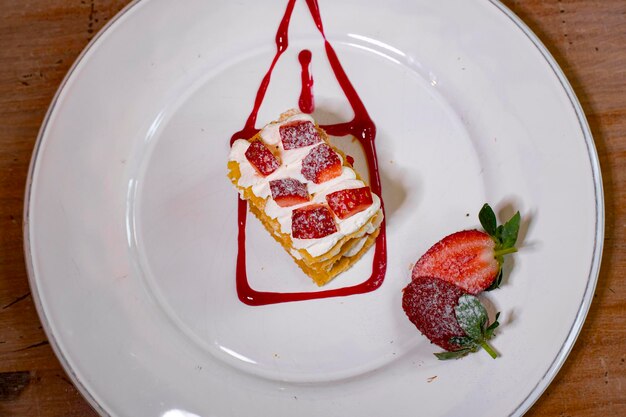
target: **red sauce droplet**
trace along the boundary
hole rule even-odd
[[[299,99],[299,107],[302,112],[311,114],[314,110],[314,98],[312,88],[314,83],[312,75],[309,70],[312,56],[312,53],[308,50],[302,50],[298,56],[299,61],[301,65],[301,91]]]
[[[381,225],[381,229],[376,244],[371,276],[366,281],[353,286],[313,292],[297,292],[285,293],[258,291],[251,288],[247,279],[246,266],[245,236],[247,213],[247,202],[239,199],[238,208],[238,252],[236,268],[236,286],[239,299],[247,305],[262,305],[361,294],[373,291],[381,285],[385,276],[387,265],[386,240],[386,231],[385,220]],[[337,136],[351,135],[357,138],[363,146],[370,173],[370,188],[376,194],[381,196],[381,186],[375,145],[376,127],[342,67],[335,51],[325,36],[317,0],[306,0],[311,16],[324,40],[326,54],[335,76],[355,115],[351,121],[338,124],[322,126],[330,135]],[[272,72],[279,58],[288,46],[288,28],[295,0],[289,0],[276,35],[277,52],[259,87],[253,108],[243,129],[232,136],[231,143],[240,138],[250,138],[258,132],[255,126],[257,115],[270,81]],[[310,51],[302,51],[298,57],[303,67],[302,74],[303,85],[299,105],[302,111],[313,110],[312,78],[308,73],[308,65],[310,61]],[[303,107],[303,95],[310,94],[310,104],[305,97]]]

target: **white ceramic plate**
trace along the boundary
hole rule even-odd
[[[101,414],[115,416],[414,416],[499,416],[523,414],[549,384],[570,351],[588,310],[599,269],[603,231],[603,197],[596,153],[583,113],[567,81],[549,54],[529,30],[497,1],[319,1],[326,34],[378,128],[377,147],[386,208],[389,257],[386,281],[377,291],[357,296],[253,307],[240,303],[235,291],[236,193],[225,177],[229,135],[243,127],[261,79],[275,54],[274,34],[288,1],[185,1],[152,0],[132,3],[96,37],[69,73],[51,107],[37,143],[27,192],[25,239],[33,295],[52,346],[79,389]],[[408,322],[401,309],[401,290],[409,281],[409,266],[434,242],[452,231],[478,226],[477,213],[483,202],[491,202],[502,219],[519,209],[523,217],[520,252],[507,261],[504,287],[484,297],[492,312],[501,311],[501,330],[492,343],[502,356],[494,361],[483,351],[459,361],[439,362],[431,353],[438,351]],[[297,106],[300,83],[299,50],[311,49],[317,115],[321,122],[348,120],[351,113],[327,63],[322,41],[304,1],[298,0],[292,17],[289,48],[277,64],[257,126],[274,119],[282,110]],[[253,218],[248,223],[248,274],[255,289],[278,291],[316,290]],[[371,267],[371,253],[354,268],[330,284],[333,289],[362,281]],[[358,154],[349,141],[339,139],[338,145]]]

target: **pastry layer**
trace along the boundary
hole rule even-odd
[[[336,191],[367,186],[348,163],[344,154],[331,145],[324,130],[315,125],[322,142],[328,144],[340,157],[342,165],[341,172],[338,176],[327,181],[316,183],[302,176],[302,161],[308,153],[321,143],[286,150],[280,140],[279,126],[296,121],[315,121],[308,115],[292,111],[283,114],[279,120],[268,125],[250,140],[238,140],[233,144],[228,164],[228,177],[238,190],[242,198],[249,202],[250,211],[259,219],[268,231],[294,259],[301,269],[319,285],[323,285],[358,261],[365,252],[375,243],[383,217],[379,197],[372,193],[372,205],[342,220],[334,216],[337,227],[336,232],[318,239],[298,239],[293,237],[291,227],[292,210],[314,204],[326,204],[326,195]],[[311,201],[287,207],[280,207],[272,197],[269,185],[270,181],[292,177],[306,184],[311,195]],[[281,159],[279,168],[265,176],[260,174],[245,156],[250,144],[259,140]]]

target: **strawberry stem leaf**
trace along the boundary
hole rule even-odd
[[[494,332],[495,330],[499,325],[498,318],[499,320],[500,312],[498,312],[495,317],[495,318],[494,322],[485,329],[485,337],[486,339],[490,339],[494,336]]]
[[[485,203],[479,213],[479,220],[481,224],[484,229],[490,236],[494,237],[496,233],[497,223],[495,214],[490,206],[486,203]]]
[[[496,278],[492,283],[486,290],[487,291],[491,291],[496,289],[499,288],[503,278],[503,271],[501,267]]]
[[[474,296],[465,294],[461,296],[455,309],[456,318],[459,325],[467,335],[469,337],[475,341],[482,339],[484,326],[488,319],[487,312],[486,310],[479,300]]]
[[[496,243],[496,251],[506,249],[513,248],[517,240],[521,219],[519,211],[514,214],[504,225],[497,225],[497,221],[496,216],[492,208],[485,202],[479,213],[479,220],[485,232],[491,236]]]
[[[501,240],[501,245],[502,249],[506,249],[514,247],[517,240],[520,224],[521,218],[519,211],[503,225],[500,238]]]
[[[467,336],[462,336],[464,337],[453,337],[450,339],[450,343],[453,344],[457,345],[461,347],[466,347],[474,345],[474,341],[471,337]]]
[[[498,356],[497,352],[485,341],[484,341],[480,343],[481,347],[494,359],[496,359]]]
[[[472,352],[471,349],[467,348],[463,348],[455,351],[447,351],[435,353],[433,354],[440,360],[459,359],[463,357]]]
[[[457,345],[460,349],[449,352],[443,352],[435,354],[440,360],[453,359],[457,359],[483,348],[494,360],[498,356],[497,352],[486,342],[494,336],[494,331],[499,325],[498,320],[500,313],[498,312],[493,323],[488,324],[488,318],[487,311],[479,300],[474,296],[466,294],[460,297],[457,305],[455,308],[455,314],[459,325],[467,335],[464,337],[454,337],[450,339],[450,343]]]
[[[497,261],[500,267],[498,275],[486,290],[491,291],[499,287],[502,281],[502,266],[504,262],[504,256],[518,251],[515,245],[517,240],[521,220],[521,216],[518,210],[504,225],[497,225],[497,220],[495,214],[489,205],[485,202],[479,213],[479,220],[486,233],[490,235],[495,242],[494,253],[494,257]]]
[[[518,249],[514,247],[507,247],[495,251],[494,253],[494,257],[500,257],[504,255],[514,253],[518,251]]]

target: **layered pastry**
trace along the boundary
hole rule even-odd
[[[351,267],[374,243],[379,233],[383,215],[380,198],[372,192],[352,166],[343,153],[330,144],[328,134],[318,126],[310,115],[292,110],[282,114],[278,120],[268,124],[249,140],[239,139],[232,144],[228,165],[228,176],[239,192],[241,197],[248,201],[250,209],[274,238],[293,258],[300,268],[321,287],[340,273]]]

